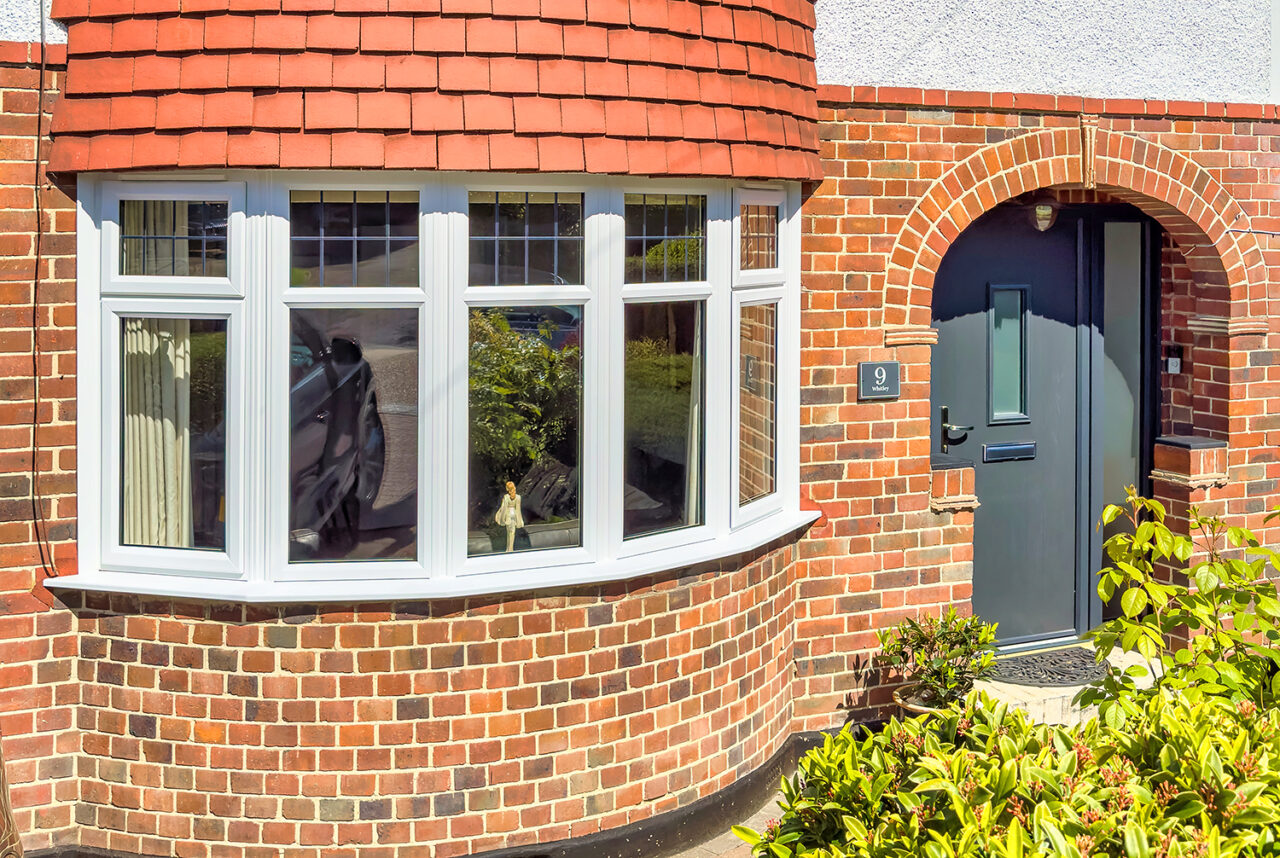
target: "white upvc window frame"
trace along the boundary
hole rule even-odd
[[[290,343],[290,312],[294,309],[350,309],[399,308],[416,310],[418,321],[418,453],[416,557],[408,559],[289,562],[290,473],[284,468],[272,468],[265,474],[268,502],[266,506],[266,582],[326,582],[417,579],[428,577],[432,565],[425,553],[429,545],[427,456],[434,432],[425,411],[433,368],[440,365],[428,348],[431,294],[439,290],[439,275],[431,266],[439,255],[437,245],[440,194],[439,183],[432,176],[388,173],[358,176],[341,172],[288,173],[264,188],[269,274],[266,281],[268,326],[266,383],[268,391],[267,448],[269,462],[287,462],[290,458],[290,388],[288,354]],[[349,191],[411,191],[419,194],[418,237],[419,286],[347,287],[291,285],[290,193],[296,191]]]
[[[617,357],[609,380],[613,395],[608,406],[610,449],[618,452],[608,457],[609,482],[608,493],[611,542],[618,558],[637,558],[654,551],[709,544],[728,532],[724,492],[727,475],[723,456],[708,455],[715,439],[722,437],[728,406],[725,387],[711,382],[724,376],[725,340],[715,334],[727,322],[730,261],[727,254],[732,231],[730,195],[714,185],[629,179],[610,181],[615,232],[610,235],[612,246],[623,249],[612,257],[606,275],[610,291],[622,300],[611,302],[610,348]],[[625,309],[630,304],[696,300],[703,302],[703,470],[702,481],[703,523],[629,537],[623,537],[625,467],[621,452],[625,447]],[[707,197],[706,271],[704,280],[625,284],[625,198],[628,193],[650,195],[703,195]]]
[[[103,514],[81,519],[79,575],[58,580],[54,586],[265,602],[448,597],[617,580],[717,559],[757,548],[814,520],[799,508],[799,184],[750,187],[722,180],[659,181],[603,176],[324,171],[246,171],[204,176],[81,179],[78,207],[78,319],[83,367],[102,354],[101,384],[79,386],[80,510],[102,506]],[[419,315],[417,557],[403,560],[288,563],[289,472],[289,411],[288,351],[290,307],[414,307]],[[469,312],[473,307],[582,305],[581,546],[467,557]],[[194,569],[192,556],[212,552],[145,548],[125,550],[106,535],[118,531],[118,468],[105,444],[119,444],[111,348],[118,348],[118,322],[108,323],[123,307],[132,315],[220,316],[228,319],[228,420],[234,408],[237,443],[228,437],[227,551],[223,560]],[[702,523],[623,539],[625,307],[631,303],[702,300],[705,371]],[[289,193],[296,190],[413,190],[419,193],[419,283],[417,287],[291,287]],[[469,287],[468,194],[472,191],[548,191],[583,194],[583,285]],[[169,278],[161,284],[117,278],[119,198],[226,199],[230,204],[227,278]],[[778,304],[776,491],[742,508],[738,506],[739,308],[760,301]],[[706,280],[691,282],[625,284],[625,194],[697,194],[707,196]],[[745,201],[779,206],[778,269],[741,272],[738,212]]]
[[[103,538],[101,563],[104,569],[161,573],[177,568],[191,575],[226,578],[244,578],[245,562],[245,412],[243,399],[233,393],[244,377],[244,341],[240,302],[229,301],[111,296],[101,302],[102,361],[100,366],[102,406],[100,461],[103,474],[114,477],[103,481],[99,509]],[[122,322],[129,318],[164,319],[224,319],[227,325],[225,429],[225,549],[219,550],[128,545],[121,541],[122,432]]]
[[[798,207],[798,191],[756,187],[739,187],[734,192],[734,209],[732,315],[732,419],[734,428],[731,439],[733,469],[731,479],[732,526],[734,530],[746,528],[783,510],[787,499],[799,495],[798,462],[784,452],[799,449],[799,364],[794,358],[799,352],[799,306],[794,297],[799,291],[799,266],[786,264],[792,255],[799,256],[799,218],[787,215]],[[739,504],[741,439],[737,429],[741,406],[741,348],[740,319],[743,306],[776,304],[776,343],[774,492],[744,504]],[[777,268],[744,270],[741,266],[741,208],[748,205],[770,205],[778,208]]]
[[[199,298],[224,297],[242,297],[244,293],[244,276],[247,262],[244,253],[233,254],[230,249],[237,243],[243,246],[246,235],[246,188],[243,182],[144,181],[136,180],[105,183],[102,187],[101,236],[101,291],[103,295],[145,295]],[[120,249],[119,206],[124,200],[185,200],[228,203],[227,276],[127,275],[120,272]]]

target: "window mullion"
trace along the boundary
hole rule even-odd
[[[732,486],[731,469],[732,431],[735,425],[732,413],[732,391],[735,379],[732,367],[732,315],[731,284],[734,261],[734,235],[731,191],[727,187],[708,196],[707,278],[712,287],[707,303],[707,397],[706,518],[713,535],[719,536],[729,530],[731,507],[729,502]]]

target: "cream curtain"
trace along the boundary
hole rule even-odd
[[[145,260],[138,260],[135,268],[128,273],[185,276],[190,274],[190,240],[185,237],[189,232],[189,201],[139,200],[128,200],[123,202],[121,209],[121,236],[147,237],[136,243],[144,247]]]
[[[123,540],[125,544],[192,548],[193,544],[192,481],[190,458],[190,385],[191,351],[190,321],[182,319],[129,318],[124,321],[123,342],[124,381],[123,498]]]

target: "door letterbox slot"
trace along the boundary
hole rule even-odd
[[[1033,460],[1036,456],[1036,442],[1015,442],[999,444],[983,444],[983,462],[988,463],[1027,460]]]

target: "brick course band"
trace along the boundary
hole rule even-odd
[[[818,100],[825,105],[838,106],[853,104],[868,106],[891,106],[989,110],[1049,114],[1093,114],[1171,118],[1199,118],[1260,120],[1280,118],[1280,105],[1249,103],[1187,101],[1151,99],[1108,99],[1037,93],[995,92],[818,84]]]

